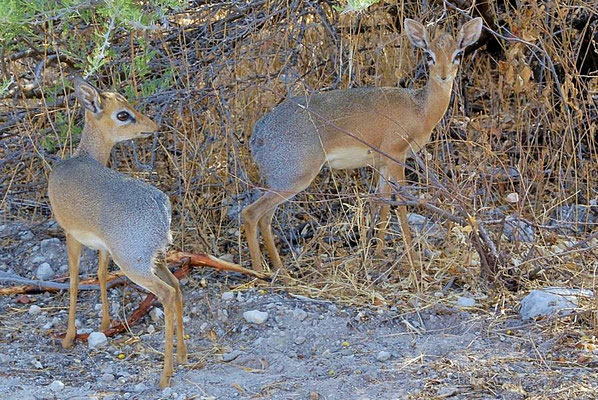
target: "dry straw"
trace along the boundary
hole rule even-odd
[[[157,140],[117,146],[112,165],[129,174],[150,181],[169,194],[174,205],[173,226],[176,246],[186,251],[203,251],[249,263],[248,252],[240,230],[240,210],[254,198],[261,184],[247,148],[248,138],[257,119],[287,96],[348,87],[380,85],[417,87],[425,83],[424,65],[401,31],[403,17],[438,23],[450,30],[481,10],[494,34],[487,32],[488,44],[465,55],[449,110],[420,158],[409,162],[408,177],[413,183],[398,199],[412,205],[413,220],[423,261],[421,268],[410,271],[395,216],[384,256],[374,256],[370,231],[376,174],[368,169],[335,173],[325,169],[310,187],[278,211],[273,226],[279,232],[282,258],[295,275],[293,291],[353,304],[404,305],[416,295],[422,302],[436,303],[435,293],[457,288],[476,292],[496,290],[488,300],[496,305],[514,290],[551,285],[593,288],[595,284],[598,157],[596,130],[598,91],[596,33],[598,19],[589,6],[576,1],[499,3],[470,10],[470,2],[426,2],[427,8],[401,1],[380,2],[359,13],[339,13],[327,1],[263,1],[202,3],[168,16],[169,26],[153,31],[120,31],[113,37],[109,59],[92,78],[101,88],[113,88],[140,96],[144,83],[157,82],[158,88],[141,100],[141,107],[162,124]],[[48,52],[3,56],[4,71],[22,87],[0,102],[0,200],[4,219],[47,220],[50,216],[46,194],[46,177],[54,160],[71,154],[78,138],[74,132],[81,119],[68,88],[47,91],[72,70],[68,63],[58,63],[48,58],[61,52],[62,31],[59,24],[42,26]],[[150,72],[142,77],[123,68],[138,56],[141,39],[155,52],[147,64]]]

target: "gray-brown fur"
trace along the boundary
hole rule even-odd
[[[325,92],[306,97],[295,97],[281,103],[256,123],[250,142],[253,156],[268,187],[264,195],[243,210],[243,217],[246,235],[254,269],[262,270],[262,257],[257,236],[261,230],[265,246],[275,267],[280,270],[284,270],[271,230],[271,221],[276,207],[307,187],[326,163],[330,168],[345,169],[372,166],[381,172],[379,191],[382,196],[390,195],[389,179],[403,185],[405,177],[404,163],[410,152],[418,151],[427,143],[434,128],[446,112],[459,62],[458,56],[464,48],[476,41],[481,31],[482,21],[478,18],[463,25],[456,38],[439,31],[431,41],[426,29],[421,23],[408,19],[404,21],[406,35],[414,46],[422,48],[430,57],[430,76],[424,88],[413,90],[398,88],[362,88]],[[399,207],[399,216],[409,259],[413,261],[411,236],[409,231],[405,207]],[[384,249],[384,235],[389,209],[386,203],[380,210],[381,226],[378,230],[378,250]]]
[[[48,191],[50,202],[57,221],[65,231],[69,264],[70,286],[70,303],[68,329],[62,343],[64,348],[73,347],[76,335],[75,321],[80,253],[83,245],[99,250],[98,275],[101,289],[102,311],[101,330],[109,329],[110,324],[106,287],[107,266],[110,256],[132,281],[154,293],[163,305],[165,317],[165,357],[160,387],[170,386],[170,379],[174,372],[172,359],[173,349],[173,326],[176,318],[177,361],[186,364],[187,351],[184,341],[182,295],[178,281],[165,265],[163,255],[170,241],[171,204],[168,198],[164,193],[148,184],[121,174],[106,167],[113,145],[119,141],[144,137],[158,126],[146,116],[135,111],[123,96],[110,92],[101,92],[88,83],[80,79],[74,79],[75,94],[85,109],[85,122],[80,143],[72,158],[58,162],[49,176]]]

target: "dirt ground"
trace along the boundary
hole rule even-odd
[[[586,362],[594,356],[586,349],[580,349],[575,336],[560,327],[563,321],[523,322],[517,316],[517,299],[499,310],[488,306],[489,302],[479,297],[472,307],[458,307],[458,293],[436,292],[437,303],[423,302],[407,309],[351,307],[320,299],[311,299],[264,285],[248,284],[248,277],[199,269],[183,282],[189,363],[176,369],[171,388],[161,391],[157,385],[162,366],[163,320],[156,311],[145,317],[127,333],[109,339],[105,347],[91,350],[81,341],[72,350],[63,350],[56,335],[66,330],[68,298],[67,292],[0,297],[0,397],[6,399],[391,399],[595,399],[598,388],[597,362]],[[35,275],[37,264],[45,261],[53,267],[56,277],[65,276],[66,255],[63,242],[53,239],[40,246],[40,232],[49,231],[47,224],[33,226],[12,222],[1,226],[0,271],[30,278]],[[120,321],[135,308],[146,294],[130,285],[110,289],[111,316]],[[80,291],[78,307],[79,330],[87,332],[99,329],[99,292]],[[263,325],[245,322],[243,313],[252,310],[268,312],[268,319]],[[87,250],[81,268],[82,277],[95,275],[95,255]],[[32,313],[33,304],[41,308]]]

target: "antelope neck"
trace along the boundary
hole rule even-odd
[[[88,156],[102,165],[106,166],[110,157],[110,153],[114,143],[105,138],[97,124],[95,118],[86,111],[85,122],[80,143],[73,156]]]

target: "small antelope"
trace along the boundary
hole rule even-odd
[[[295,97],[281,103],[257,122],[250,140],[252,154],[270,190],[243,210],[242,215],[254,270],[262,270],[262,257],[257,238],[258,224],[264,238],[264,244],[276,269],[285,270],[275,245],[271,229],[271,222],[277,206],[307,188],[325,164],[334,169],[350,169],[368,166],[378,168],[381,174],[378,191],[386,197],[390,194],[389,179],[404,184],[405,170],[404,163],[410,151],[418,151],[428,142],[433,129],[444,115],[448,107],[454,79],[458,69],[460,53],[479,38],[482,26],[482,18],[475,18],[462,26],[456,40],[449,34],[440,32],[431,41],[424,26],[412,19],[404,19],[405,32],[413,45],[423,49],[429,57],[429,79],[425,87],[416,90],[391,87],[377,88],[357,88],[326,92],[307,97]],[[412,239],[407,220],[406,207],[399,207],[401,227],[408,252],[412,250]],[[389,210],[387,203],[381,207],[380,218],[382,225],[377,234],[383,249],[385,231]]]
[[[177,345],[177,362],[187,363],[187,350],[184,342],[182,296],[178,280],[165,265],[164,252],[171,239],[170,227],[171,217],[171,206],[168,197],[161,191],[146,183],[123,175],[106,167],[112,148],[117,142],[147,136],[158,128],[152,120],[134,110],[124,97],[116,93],[100,91],[80,78],[74,78],[75,96],[85,109],[85,122],[80,144],[72,157],[56,164],[49,177],[48,186],[49,199],[57,221],[65,231],[70,275],[70,302],[68,328],[62,343],[63,348],[72,348],[76,335],[75,321],[80,253],[83,245],[99,251],[99,265],[98,276],[101,288],[102,313],[101,330],[107,330],[110,325],[106,287],[107,267],[110,255],[115,262],[132,281],[154,293],[163,304],[165,319],[165,343],[164,366],[160,382],[162,388],[169,386],[173,370],[173,322],[176,314]]]

